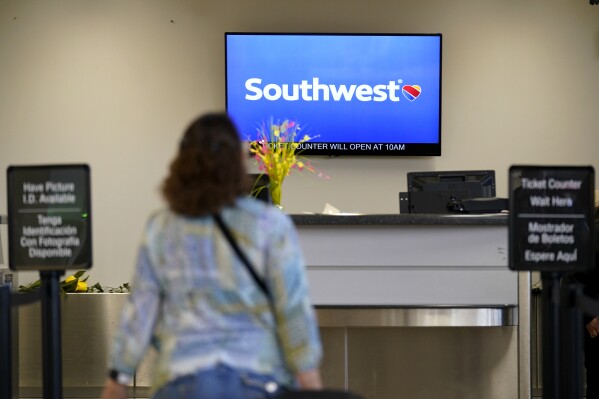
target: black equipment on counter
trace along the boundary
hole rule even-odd
[[[400,213],[498,213],[508,208],[508,199],[495,197],[495,172],[491,170],[475,170],[471,171],[414,172],[408,173],[408,192],[399,192]]]

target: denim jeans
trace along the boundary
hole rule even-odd
[[[170,382],[155,393],[153,399],[266,399],[273,398],[277,392],[278,386],[274,383],[274,379],[269,376],[246,371],[240,371],[225,365],[219,365],[213,368],[200,371],[195,374],[181,377]]]

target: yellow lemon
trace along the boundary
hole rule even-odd
[[[77,292],[86,292],[87,290],[87,286],[86,282],[82,281],[78,281],[76,289]]]
[[[68,283],[76,279],[75,278],[74,276],[70,276],[65,279],[65,283]]]

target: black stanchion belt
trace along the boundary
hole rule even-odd
[[[597,299],[587,296],[583,294],[576,295],[576,306],[582,310],[585,313],[592,316],[599,316],[599,302]]]
[[[11,293],[11,306],[18,306],[31,304],[40,300],[41,300],[41,289],[31,292],[21,293]]]

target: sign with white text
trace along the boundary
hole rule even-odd
[[[509,256],[509,267],[514,270],[570,272],[590,270],[594,265],[594,171],[592,167],[511,166],[510,173]]]
[[[10,166],[7,171],[9,258],[9,265],[12,270],[51,270],[84,269],[90,268],[92,264],[90,176],[89,166],[85,165],[45,165],[43,166]]]

